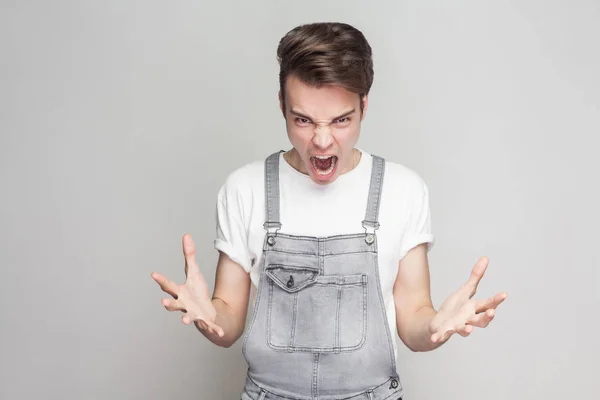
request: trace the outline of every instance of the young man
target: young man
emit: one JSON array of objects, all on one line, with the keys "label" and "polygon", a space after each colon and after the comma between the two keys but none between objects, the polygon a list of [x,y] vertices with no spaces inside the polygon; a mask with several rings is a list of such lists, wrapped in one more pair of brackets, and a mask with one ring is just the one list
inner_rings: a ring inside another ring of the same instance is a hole
[{"label": "young man", "polygon": [[368,95],[373,79],[371,48],[361,32],[345,23],[318,23],[296,27],[282,38],[277,51],[280,67],[280,104],[292,149],[242,167],[232,172],[218,194],[216,247],[220,253],[212,297],[195,259],[194,245],[189,234],[182,237],[187,280],[181,286],[154,272],[152,277],[174,298],[161,300],[168,311],[184,311],[183,324],[194,323],[203,335],[218,346],[230,347],[244,332],[251,287],[253,314],[243,339],[243,352],[249,367],[242,400],[278,399],[399,399],[403,391],[396,369],[396,334],[412,351],[428,351],[438,347],[456,333],[467,337],[475,327],[486,327],[494,317],[496,308],[506,297],[505,292],[485,300],[471,300],[488,263],[485,258],[480,259],[467,282],[435,310],[431,302],[427,253],[433,244],[427,187],[416,173],[399,164],[388,162],[355,147],[368,107]]}]

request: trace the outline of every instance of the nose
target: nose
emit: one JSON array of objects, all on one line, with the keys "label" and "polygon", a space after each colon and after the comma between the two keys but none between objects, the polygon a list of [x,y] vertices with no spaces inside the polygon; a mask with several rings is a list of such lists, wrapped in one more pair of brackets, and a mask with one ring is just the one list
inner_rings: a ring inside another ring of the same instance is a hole
[{"label": "nose", "polygon": [[315,127],[314,134],[312,140],[314,146],[320,149],[326,149],[332,145],[333,141],[333,136],[329,125],[322,126],[324,125],[318,125]]}]

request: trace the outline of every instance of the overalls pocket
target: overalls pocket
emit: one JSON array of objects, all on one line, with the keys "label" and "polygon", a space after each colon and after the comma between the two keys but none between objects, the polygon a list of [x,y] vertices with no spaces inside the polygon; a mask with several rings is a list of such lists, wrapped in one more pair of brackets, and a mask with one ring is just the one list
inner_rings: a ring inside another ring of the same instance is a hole
[{"label": "overalls pocket", "polygon": [[367,274],[339,275],[321,275],[318,268],[274,264],[267,266],[266,273],[268,280],[269,295],[267,325],[267,334],[268,344],[272,350],[294,352],[300,351],[309,352],[331,352],[336,353],[353,351],[362,347],[366,339]]}]

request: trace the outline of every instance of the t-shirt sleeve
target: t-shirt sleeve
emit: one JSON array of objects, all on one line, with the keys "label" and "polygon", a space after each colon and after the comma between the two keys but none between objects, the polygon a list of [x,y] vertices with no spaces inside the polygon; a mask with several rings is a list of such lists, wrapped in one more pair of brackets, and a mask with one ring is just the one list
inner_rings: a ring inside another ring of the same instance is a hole
[{"label": "t-shirt sleeve", "polygon": [[226,182],[219,191],[217,196],[216,213],[216,237],[214,241],[214,245],[216,249],[228,255],[234,261],[240,265],[246,272],[250,272],[250,254],[248,242],[248,228],[244,222],[244,218],[242,198],[235,187],[231,182]]},{"label": "t-shirt sleeve", "polygon": [[427,251],[430,251],[434,244],[434,236],[432,232],[431,221],[431,214],[428,188],[425,182],[419,178],[417,183],[411,192],[408,202],[407,216],[400,248],[400,255],[399,259],[401,259],[413,248],[423,243],[427,243]]}]

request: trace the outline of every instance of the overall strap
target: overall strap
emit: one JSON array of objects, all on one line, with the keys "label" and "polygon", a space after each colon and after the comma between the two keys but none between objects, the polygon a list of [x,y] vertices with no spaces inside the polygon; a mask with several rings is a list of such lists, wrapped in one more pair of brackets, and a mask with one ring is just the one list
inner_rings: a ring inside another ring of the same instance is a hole
[{"label": "overall strap", "polygon": [[279,158],[283,150],[281,150],[272,154],[266,158],[265,163],[265,215],[266,219],[263,227],[270,233],[274,233],[281,228],[280,217],[280,206],[279,202],[280,198],[279,191]]},{"label": "overall strap", "polygon": [[367,207],[365,219],[362,224],[366,231],[371,234],[375,232],[379,227],[378,219],[379,209],[385,166],[385,160],[379,156],[373,155],[372,156],[373,161],[370,184]]}]

